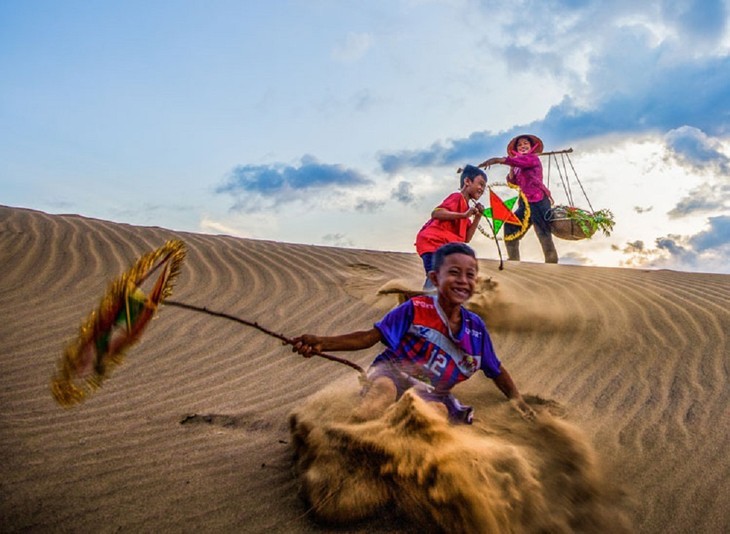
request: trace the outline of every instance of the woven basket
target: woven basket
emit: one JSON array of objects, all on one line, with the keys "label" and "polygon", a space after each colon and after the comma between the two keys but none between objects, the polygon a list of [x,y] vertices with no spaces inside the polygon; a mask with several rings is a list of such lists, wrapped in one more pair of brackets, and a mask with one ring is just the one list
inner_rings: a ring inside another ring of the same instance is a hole
[{"label": "woven basket", "polygon": [[568,218],[567,213],[567,207],[561,206],[557,206],[551,210],[550,224],[552,234],[561,239],[570,240],[574,241],[589,238],[595,233],[596,227],[589,225],[587,228],[588,232],[587,234],[575,220]]}]

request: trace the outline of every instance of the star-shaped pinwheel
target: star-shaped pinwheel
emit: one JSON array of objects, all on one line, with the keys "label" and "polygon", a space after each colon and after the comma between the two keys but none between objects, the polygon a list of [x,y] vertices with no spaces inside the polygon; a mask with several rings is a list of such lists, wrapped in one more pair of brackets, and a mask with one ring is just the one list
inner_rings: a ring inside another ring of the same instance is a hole
[{"label": "star-shaped pinwheel", "polygon": [[483,215],[488,218],[492,219],[492,225],[495,236],[505,223],[520,226],[523,224],[512,211],[519,197],[517,196],[503,201],[503,200],[490,189],[489,191],[490,197],[490,207],[484,210]]}]

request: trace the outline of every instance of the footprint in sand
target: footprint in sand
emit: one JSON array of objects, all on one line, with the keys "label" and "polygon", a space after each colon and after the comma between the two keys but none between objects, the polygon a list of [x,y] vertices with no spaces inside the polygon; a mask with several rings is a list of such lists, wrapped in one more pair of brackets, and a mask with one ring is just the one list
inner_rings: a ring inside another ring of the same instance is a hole
[{"label": "footprint in sand", "polygon": [[186,414],[178,421],[182,425],[207,425],[235,429],[243,429],[248,431],[269,430],[273,425],[271,422],[260,419],[252,419],[246,416],[242,416],[219,414]]},{"label": "footprint in sand", "polygon": [[546,399],[536,395],[525,394],[524,397],[527,403],[539,412],[545,411],[554,417],[562,419],[567,417],[568,411],[567,407],[556,401],[551,399]]},{"label": "footprint in sand", "polygon": [[369,305],[376,305],[383,304],[382,297],[378,295],[378,289],[387,278],[386,273],[374,266],[364,263],[352,263],[347,265],[344,271],[345,278],[344,287],[345,291],[352,296],[363,301]]},{"label": "footprint in sand", "polygon": [[361,278],[374,279],[381,279],[385,277],[385,273],[377,267],[364,263],[351,263],[346,266],[348,274],[350,274]]}]

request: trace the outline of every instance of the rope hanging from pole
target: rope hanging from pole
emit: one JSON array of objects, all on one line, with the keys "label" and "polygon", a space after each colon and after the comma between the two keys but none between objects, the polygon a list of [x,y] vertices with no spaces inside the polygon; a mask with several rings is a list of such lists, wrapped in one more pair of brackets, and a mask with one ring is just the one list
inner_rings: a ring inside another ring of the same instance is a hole
[{"label": "rope hanging from pole", "polygon": [[587,203],[591,211],[592,212],[596,212],[595,211],[585,190],[582,183],[578,177],[578,175],[569,156],[567,156],[567,158],[576,179],[576,181],[580,187],[583,193]]},{"label": "rope hanging from pole", "polygon": [[[605,235],[609,235],[614,225],[613,215],[610,210],[595,210],[573,164],[570,154],[574,150],[570,149],[542,153],[541,156],[548,156],[548,172],[547,183],[549,188],[553,157],[555,160],[555,167],[567,200],[568,206],[554,206],[551,210],[550,221],[552,234],[563,239],[576,240],[590,237],[600,228]],[[580,189],[587,204],[589,211],[580,208],[576,206],[573,189],[571,184],[573,178]],[[568,170],[569,165],[572,172],[572,178]]]},{"label": "rope hanging from pole", "polygon": [[[568,201],[571,206],[575,204],[573,193],[570,183],[570,178],[567,169],[566,160],[572,171],[573,178],[580,188],[591,211],[595,211],[570,157],[570,153],[574,151],[570,147],[569,149],[546,152],[541,153],[540,156],[548,156],[548,168],[547,185],[549,189],[553,157],[555,160],[555,166]],[[560,154],[560,161],[556,158]],[[561,169],[561,162],[562,164],[562,172]]]},{"label": "rope hanging from pole", "polygon": [[[493,226],[488,217],[485,217],[486,221],[490,228],[492,236],[495,242],[497,249],[500,263],[499,264],[499,270],[504,270],[504,263],[502,255],[501,250],[497,236]],[[478,228],[481,232],[486,238],[486,233],[482,229],[479,224]],[[473,205],[476,206],[477,202],[473,200]]]}]

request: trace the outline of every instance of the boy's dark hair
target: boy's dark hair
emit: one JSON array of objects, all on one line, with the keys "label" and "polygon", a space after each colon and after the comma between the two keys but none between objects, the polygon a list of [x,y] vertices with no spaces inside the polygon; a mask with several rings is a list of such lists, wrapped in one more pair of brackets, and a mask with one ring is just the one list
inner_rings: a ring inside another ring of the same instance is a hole
[{"label": "boy's dark hair", "polygon": [[461,174],[460,181],[460,187],[463,187],[466,179],[472,180],[478,176],[482,176],[486,182],[488,179],[486,173],[481,169],[473,165],[467,164],[463,169]]},{"label": "boy's dark hair", "polygon": [[458,242],[452,242],[441,246],[434,254],[432,270],[437,272],[443,264],[447,256],[458,253],[468,255],[475,259],[476,257],[474,250],[464,243]]}]

